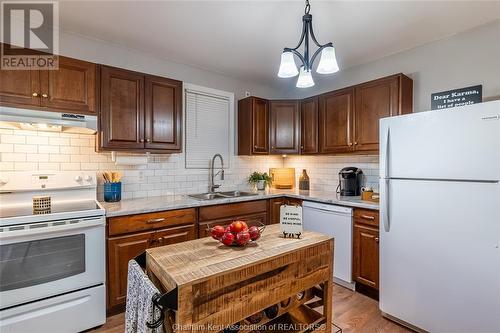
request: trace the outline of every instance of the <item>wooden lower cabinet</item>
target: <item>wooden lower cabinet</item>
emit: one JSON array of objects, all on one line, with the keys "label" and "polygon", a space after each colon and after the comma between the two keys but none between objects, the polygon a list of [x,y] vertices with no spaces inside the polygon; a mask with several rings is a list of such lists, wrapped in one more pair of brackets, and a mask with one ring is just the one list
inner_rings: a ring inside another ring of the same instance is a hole
[{"label": "wooden lower cabinet", "polygon": [[[353,240],[353,280],[357,282],[377,290],[379,289],[379,230],[378,226],[375,226],[373,220],[370,219],[368,223],[355,215],[357,215],[366,217],[371,215],[376,216],[376,220],[378,224],[378,212],[364,210],[358,215],[355,209]],[[370,214],[366,212],[373,212]]]},{"label": "wooden lower cabinet", "polygon": [[197,238],[196,231],[196,223],[192,224],[166,228],[144,232],[119,236],[108,238],[107,242],[108,260],[108,275],[107,282],[108,312],[114,312],[122,310],[126,300],[127,280],[128,261],[149,248],[183,242]]},{"label": "wooden lower cabinet", "polygon": [[270,203],[269,208],[270,206],[269,219],[270,219],[269,223],[272,224],[276,224],[280,222],[280,207],[283,205],[302,205],[302,200],[300,199],[291,198],[283,197],[278,197],[280,198],[276,198],[270,199]]}]

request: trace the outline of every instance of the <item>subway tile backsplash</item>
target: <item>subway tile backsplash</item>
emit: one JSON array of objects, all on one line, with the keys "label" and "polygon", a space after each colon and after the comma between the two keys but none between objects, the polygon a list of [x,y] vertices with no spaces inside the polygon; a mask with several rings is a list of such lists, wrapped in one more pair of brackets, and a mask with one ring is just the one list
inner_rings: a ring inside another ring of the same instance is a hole
[{"label": "subway tile backsplash", "polygon": [[370,186],[377,190],[379,187],[378,183],[379,171],[379,161],[378,156],[353,155],[333,156],[323,156],[290,156],[286,158],[285,167],[291,167],[295,168],[296,176],[296,185],[303,169],[305,168],[310,179],[310,188],[314,190],[323,191],[336,191],[339,181],[338,174],[341,169],[345,167],[350,166],[361,168],[364,174],[362,186]]},{"label": "subway tile backsplash", "polygon": [[[147,165],[134,166],[116,165],[111,159],[111,152],[95,153],[95,136],[91,135],[0,129],[0,171],[35,171],[74,170],[91,171],[116,170],[123,172],[122,199],[168,195],[180,196],[191,193],[207,192],[209,181],[208,170],[184,169],[184,154],[150,155]],[[252,171],[267,171],[273,167],[295,167],[297,180],[304,167],[310,176],[312,190],[334,191],[338,183],[338,171],[345,166],[356,166],[363,169],[366,185],[378,187],[378,156],[289,156],[285,158],[278,156],[231,156],[230,166],[226,171],[222,189],[248,189],[246,179]],[[102,200],[102,186],[98,186],[98,198]]]}]

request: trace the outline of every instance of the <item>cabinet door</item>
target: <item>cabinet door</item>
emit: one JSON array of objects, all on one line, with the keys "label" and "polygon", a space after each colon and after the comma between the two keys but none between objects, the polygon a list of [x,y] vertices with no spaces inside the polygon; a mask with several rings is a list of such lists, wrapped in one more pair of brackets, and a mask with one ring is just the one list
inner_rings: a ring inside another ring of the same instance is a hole
[{"label": "cabinet door", "polygon": [[252,125],[253,131],[252,131],[253,141],[252,154],[269,154],[269,116],[268,101],[263,99],[257,98],[253,98],[252,103]]},{"label": "cabinet door", "polygon": [[102,148],[115,149],[137,149],[144,148],[144,77],[142,74],[105,66],[101,67],[101,92],[100,143]]},{"label": "cabinet door", "polygon": [[108,289],[108,307],[110,308],[118,305],[122,305],[125,303],[127,287],[127,281],[128,261],[132,259],[147,249],[154,245],[154,232],[146,232],[127,236],[117,237],[108,239],[108,277],[107,281]]},{"label": "cabinet door", "polygon": [[82,113],[96,113],[96,65],[93,63],[59,56],[59,70],[45,70],[40,72],[41,92],[41,102],[42,106],[67,112]]},{"label": "cabinet door", "polygon": [[358,224],[354,224],[353,257],[353,279],[358,282],[376,289],[378,289],[379,285],[379,231],[375,228]]},{"label": "cabinet door", "polygon": [[180,151],[182,138],[182,82],[180,81],[151,76],[146,76],[145,87],[145,96],[146,100],[145,107],[145,148],[153,149],[170,150]]},{"label": "cabinet door", "polygon": [[21,107],[40,106],[40,71],[36,70],[0,70],[0,105],[4,106]]},{"label": "cabinet door", "polygon": [[363,84],[356,87],[355,96],[356,101],[354,135],[354,146],[356,151],[378,151],[379,147],[379,119],[386,117],[393,116],[398,114],[399,94],[399,77],[395,76],[374,81]]},{"label": "cabinet door", "polygon": [[293,101],[270,101],[270,143],[271,145],[270,154],[299,154],[300,128],[300,117],[299,102],[291,100]]},{"label": "cabinet door", "polygon": [[154,236],[154,246],[163,246],[182,242],[190,240],[196,239],[196,227],[193,223],[193,225],[183,226],[165,229],[161,229],[155,232]]},{"label": "cabinet door", "polygon": [[286,198],[282,197],[283,198],[276,198],[270,199],[270,224],[276,224],[280,222],[280,207],[286,203]]},{"label": "cabinet door", "polygon": [[315,154],[319,152],[318,133],[318,100],[317,96],[312,98],[306,99],[301,101],[301,154]]},{"label": "cabinet door", "polygon": [[320,149],[320,153],[337,153],[348,152],[352,150],[351,129],[351,123],[354,101],[354,93],[353,89],[349,88],[329,93],[319,96],[319,127]]},{"label": "cabinet door", "polygon": [[247,214],[238,216],[228,217],[220,219],[201,222],[199,225],[198,233],[200,238],[210,236],[209,227],[214,227],[212,226],[219,225],[225,227],[232,223],[232,222],[237,220],[241,220],[246,222],[248,226],[256,226],[260,227],[262,224],[267,225],[268,223],[268,219],[267,212],[261,212],[259,213],[251,214]]}]

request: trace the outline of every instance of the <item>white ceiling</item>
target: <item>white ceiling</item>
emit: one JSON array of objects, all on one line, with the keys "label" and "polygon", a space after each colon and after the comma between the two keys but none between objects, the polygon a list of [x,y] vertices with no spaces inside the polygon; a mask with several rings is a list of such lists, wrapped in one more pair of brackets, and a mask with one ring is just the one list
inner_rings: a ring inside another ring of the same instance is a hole
[{"label": "white ceiling", "polygon": [[[283,47],[294,47],[300,36],[304,1],[65,1],[60,3],[60,24],[62,30],[107,41],[173,61],[190,65],[242,79],[279,86],[281,81],[276,76]],[[336,47],[337,55],[341,69],[368,62],[451,35],[500,18],[500,1],[481,2],[477,1],[368,1],[323,1],[311,0],[311,11],[315,33],[320,43],[333,42]]]}]

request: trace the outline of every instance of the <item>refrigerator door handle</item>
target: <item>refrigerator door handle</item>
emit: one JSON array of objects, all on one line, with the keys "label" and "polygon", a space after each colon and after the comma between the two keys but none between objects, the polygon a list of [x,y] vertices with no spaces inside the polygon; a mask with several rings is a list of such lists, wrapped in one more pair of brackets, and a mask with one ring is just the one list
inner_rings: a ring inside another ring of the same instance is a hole
[{"label": "refrigerator door handle", "polygon": [[390,230],[390,195],[389,190],[390,192],[390,179],[385,179],[381,180],[383,181],[384,191],[383,190],[384,195],[382,199],[384,204],[383,209],[383,215],[382,213],[383,218],[384,230],[387,232],[391,231]]},{"label": "refrigerator door handle", "polygon": [[385,177],[383,178],[390,178],[390,128],[388,127],[387,129],[385,147],[385,168],[384,173],[385,171]]}]

